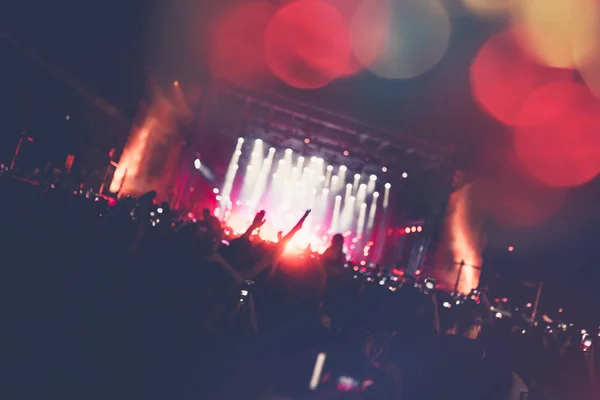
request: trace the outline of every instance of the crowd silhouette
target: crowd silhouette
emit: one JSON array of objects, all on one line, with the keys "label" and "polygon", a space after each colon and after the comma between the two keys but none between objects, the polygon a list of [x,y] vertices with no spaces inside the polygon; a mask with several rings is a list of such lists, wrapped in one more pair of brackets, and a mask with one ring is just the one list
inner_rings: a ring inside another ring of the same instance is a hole
[{"label": "crowd silhouette", "polygon": [[[40,187],[5,176],[0,179],[0,230],[4,303],[5,307],[2,398],[7,399],[258,399],[549,399],[598,399],[598,390],[590,383],[595,377],[574,336],[557,339],[534,327],[526,329],[491,317],[485,292],[450,309],[439,307],[443,293],[425,289],[407,276],[394,292],[359,277],[344,255],[344,236],[336,235],[322,256],[309,251],[290,257],[281,257],[286,245],[301,228],[310,210],[276,243],[262,241],[255,233],[269,217],[268,210],[259,212],[243,236],[226,237],[219,221],[206,209],[199,221],[182,220],[166,203],[156,204],[153,191],[137,199],[126,197],[110,208],[102,198],[78,188]],[[315,387],[309,387],[320,353],[326,357]],[[386,272],[374,271],[376,277]]]}]

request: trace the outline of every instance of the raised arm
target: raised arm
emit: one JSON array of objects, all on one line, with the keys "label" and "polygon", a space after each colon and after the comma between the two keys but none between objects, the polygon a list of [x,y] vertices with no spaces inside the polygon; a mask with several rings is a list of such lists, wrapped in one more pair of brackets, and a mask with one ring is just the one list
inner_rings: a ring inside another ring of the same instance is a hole
[{"label": "raised arm", "polygon": [[307,210],[291,231],[282,238],[278,243],[273,251],[269,252],[262,257],[248,273],[244,274],[246,279],[251,279],[270,266],[274,262],[278,259],[283,252],[286,246],[293,237],[302,227],[311,210]]},{"label": "raised arm", "polygon": [[252,223],[241,237],[248,238],[250,237],[255,230],[261,228],[264,224],[266,221],[264,217],[266,213],[263,209],[256,214],[254,219]]}]

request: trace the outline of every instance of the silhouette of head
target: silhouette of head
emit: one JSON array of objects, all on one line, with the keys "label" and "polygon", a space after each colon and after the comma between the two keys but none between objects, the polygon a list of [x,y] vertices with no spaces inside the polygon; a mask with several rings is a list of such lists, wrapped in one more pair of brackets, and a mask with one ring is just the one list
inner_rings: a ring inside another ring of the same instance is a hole
[{"label": "silhouette of head", "polygon": [[342,234],[336,234],[332,237],[331,246],[332,248],[342,250],[343,248],[344,242],[344,238]]}]

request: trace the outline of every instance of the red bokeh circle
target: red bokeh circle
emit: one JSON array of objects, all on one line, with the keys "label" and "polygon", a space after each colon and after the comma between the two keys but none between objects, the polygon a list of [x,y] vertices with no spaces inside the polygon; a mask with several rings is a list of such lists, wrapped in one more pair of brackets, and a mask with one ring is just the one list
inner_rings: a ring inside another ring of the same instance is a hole
[{"label": "red bokeh circle", "polygon": [[336,8],[329,4],[314,0],[300,0],[282,7],[271,20],[265,32],[265,52],[267,64],[273,73],[283,81],[292,87],[309,89],[322,87],[346,73],[351,52],[351,44],[347,25],[344,18]]},{"label": "red bokeh circle", "polygon": [[517,124],[521,109],[528,98],[534,90],[548,83],[570,79],[572,71],[563,69],[545,67],[537,63],[526,55],[518,45],[514,30],[506,30],[492,36],[480,49],[473,61],[470,70],[470,79],[472,92],[480,107],[496,119],[505,124],[513,126]]},{"label": "red bokeh circle", "polygon": [[[548,185],[560,187],[572,187],[584,184],[593,179],[600,171],[600,103],[584,85],[574,82],[556,82],[545,86],[535,91],[526,102],[521,113],[519,127],[515,130],[514,141],[515,151],[532,176]],[[535,126],[529,123],[536,120]]]},{"label": "red bokeh circle", "polygon": [[266,64],[264,50],[264,36],[267,26],[277,9],[274,5],[266,2],[245,2],[227,9],[210,27],[208,36],[207,57],[209,67],[213,76],[244,86],[255,86],[263,82],[271,74]]}]

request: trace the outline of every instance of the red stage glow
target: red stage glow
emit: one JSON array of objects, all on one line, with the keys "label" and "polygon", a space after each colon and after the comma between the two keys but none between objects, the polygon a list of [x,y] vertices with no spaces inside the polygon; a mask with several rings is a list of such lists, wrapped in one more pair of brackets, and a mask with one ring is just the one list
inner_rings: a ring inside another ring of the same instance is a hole
[{"label": "red stage glow", "polygon": [[336,8],[328,4],[311,0],[299,0],[283,7],[275,15],[267,27],[265,35],[265,50],[267,63],[272,72],[283,81],[292,87],[309,89],[323,87],[335,79],[343,75],[347,68],[351,52],[349,32],[344,18]]},{"label": "red stage glow", "polygon": [[[535,178],[547,185],[561,187],[571,187],[585,184],[594,178],[600,171],[600,103],[585,86],[574,82],[559,82],[544,86],[533,93],[523,108],[520,119],[520,127],[516,130],[514,140],[515,150],[521,161]],[[539,122],[531,127],[532,121]]]},{"label": "red stage glow", "polygon": [[543,67],[528,57],[519,46],[512,30],[506,30],[492,36],[481,48],[473,61],[470,70],[470,78],[473,95],[481,108],[502,123],[513,126],[518,123],[521,109],[533,91],[546,84],[556,81],[569,80],[573,71],[562,69]]}]

